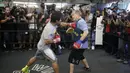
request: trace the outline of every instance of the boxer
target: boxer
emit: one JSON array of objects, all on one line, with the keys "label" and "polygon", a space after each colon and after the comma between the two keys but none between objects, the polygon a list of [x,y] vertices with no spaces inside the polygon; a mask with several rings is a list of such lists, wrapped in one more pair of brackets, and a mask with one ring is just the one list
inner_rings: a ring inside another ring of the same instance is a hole
[{"label": "boxer", "polygon": [[55,73],[59,73],[59,68],[57,63],[57,59],[54,53],[51,49],[50,47],[51,43],[56,43],[60,42],[61,38],[60,40],[60,35],[56,33],[56,29],[58,24],[60,24],[61,16],[62,14],[60,12],[56,11],[57,12],[52,13],[51,17],[51,21],[47,23],[47,24],[44,29],[41,35],[41,37],[37,45],[37,51],[34,57],[32,57],[24,68],[23,67],[21,71],[24,73],[29,73],[29,67],[34,63],[35,63],[36,60],[44,58],[42,57],[44,56],[52,62],[52,66],[54,70]]}]

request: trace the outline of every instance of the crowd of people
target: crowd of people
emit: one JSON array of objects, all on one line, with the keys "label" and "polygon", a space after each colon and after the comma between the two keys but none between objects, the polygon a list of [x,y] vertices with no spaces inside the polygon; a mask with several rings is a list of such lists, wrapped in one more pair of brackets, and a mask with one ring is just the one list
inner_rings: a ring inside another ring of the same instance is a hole
[{"label": "crowd of people", "polygon": [[26,14],[25,9],[24,11],[21,7],[18,11],[18,9],[14,9],[15,7],[11,9],[9,6],[6,6],[3,10],[3,12],[1,12],[0,17],[0,24],[1,28],[0,29],[1,29],[0,33],[1,37],[0,35],[1,42],[0,40],[0,46],[2,49],[2,51],[13,51],[14,47],[16,47],[16,46],[20,48],[25,48],[25,46],[27,43],[26,44],[28,37],[29,33],[28,29],[29,31],[29,23],[27,17],[24,15]]},{"label": "crowd of people", "polygon": [[[30,8],[26,8],[19,6],[14,6],[11,8],[8,6],[5,7],[1,9],[0,16],[0,36],[1,34],[0,39],[1,39],[0,43],[0,46],[2,50],[3,51],[7,51],[5,52],[12,51],[15,49],[22,50],[29,50],[26,48],[36,48],[37,41],[38,41],[41,34],[41,32],[43,29],[44,28],[46,19],[49,18],[49,14],[50,14],[52,10],[51,11],[49,7],[49,9],[45,11],[45,7],[43,2],[40,7],[42,7],[38,9],[39,11],[35,8],[31,9],[33,10],[28,11],[29,9]],[[55,7],[51,9],[53,9],[56,7],[52,6]]]},{"label": "crowd of people", "polygon": [[[20,50],[27,50],[30,48],[36,48],[36,45],[41,35],[42,30],[43,30],[50,18],[51,13],[52,13],[57,10],[56,9],[54,4],[51,6],[47,6],[47,10],[45,10],[45,6],[43,2],[40,7],[40,12],[35,9],[31,13],[31,14],[27,11],[28,9],[22,7],[18,7],[14,6],[15,7],[11,8],[8,6],[3,9],[3,14],[1,10],[0,14],[0,27],[1,31],[0,32],[0,46],[2,49],[2,51],[12,51],[15,49],[13,48],[18,48]],[[101,16],[103,16],[103,19],[101,23],[104,25],[103,36],[104,36],[103,39],[106,52],[110,53],[115,54],[119,57],[117,58],[121,58],[122,56],[120,52],[123,52],[119,50],[123,50],[124,53],[124,48],[129,47],[130,33],[130,12],[129,12],[124,9],[120,9],[116,6],[112,8],[104,8],[104,10],[96,10],[96,8],[94,12],[91,12],[91,8],[90,10],[83,10],[82,7],[79,7],[79,11],[80,10],[82,14],[82,18],[84,18],[87,23],[89,32],[88,37],[89,42],[88,49],[90,49],[94,50],[95,48],[95,33],[97,18]],[[57,29],[59,34],[61,35],[61,42],[57,47],[54,43],[52,46],[56,48],[73,48],[69,45],[72,45],[73,38],[73,34],[69,33],[70,34],[66,34],[66,29],[67,31],[68,27],[58,27]],[[59,9],[58,12],[59,10],[62,14],[62,16],[61,21],[64,22],[68,22],[68,23],[73,21],[72,18],[71,14],[74,9],[72,7],[68,9]],[[32,25],[33,23],[33,28],[31,27]],[[67,42],[69,44],[64,44]]]},{"label": "crowd of people", "polygon": [[[111,54],[117,57],[118,61],[127,64],[130,59],[130,13],[123,9],[120,9],[116,6],[112,8],[104,8],[104,10],[99,10],[95,9],[93,13],[89,10],[84,10],[80,7],[79,6],[79,10],[74,10],[72,6],[72,8],[63,10],[64,9],[56,10],[55,5],[54,5],[47,7],[47,10],[45,10],[45,6],[44,3],[41,3],[41,10],[39,13],[35,8],[34,11],[30,14],[29,14],[26,8],[18,7],[13,6],[12,10],[9,6],[5,7],[2,14],[0,14],[0,30],[1,28],[0,35],[0,48],[4,51],[9,52],[7,51],[12,51],[15,49],[14,48],[18,47],[18,50],[29,50],[29,48],[37,48],[37,51],[34,57],[31,58],[27,64],[22,70],[22,72],[26,72],[28,73],[29,69],[29,68],[37,59],[41,59],[41,57],[46,56],[52,63],[53,68],[55,72],[55,73],[59,73],[59,70],[56,57],[52,50],[54,50],[54,52],[58,51],[58,54],[62,54],[61,49],[65,47],[65,48],[72,49],[69,56],[68,61],[70,64],[70,73],[73,73],[74,69],[74,65],[78,65],[80,61],[82,61],[84,65],[85,70],[90,70],[90,68],[85,57],[84,58],[83,54],[86,48],[94,50],[95,48],[95,36],[97,20],[98,17],[103,16],[102,25],[104,25],[103,36],[103,46],[106,52]],[[66,32],[70,30],[74,30],[74,33],[68,33]],[[32,25],[33,23],[33,28],[31,27]],[[51,48],[50,46],[51,43]]]},{"label": "crowd of people", "polygon": [[130,56],[130,42],[129,44],[130,40],[130,12],[128,12],[124,9],[120,9],[117,7],[112,8],[114,9],[108,8],[104,9],[104,17],[102,21],[102,22],[104,25],[104,40],[105,44],[104,45],[106,49],[105,48],[106,52],[107,52],[117,57],[118,60],[116,61],[122,62],[126,64],[127,64]]},{"label": "crowd of people", "polygon": [[[41,35],[41,33],[47,23],[50,18],[51,13],[53,13],[56,9],[54,4],[46,7],[47,10],[45,10],[45,6],[42,2],[39,9],[33,9],[33,11],[32,12],[28,12],[28,9],[23,7],[18,6],[14,6],[11,8],[8,6],[4,7],[2,11],[1,9],[0,20],[0,29],[1,29],[0,33],[1,37],[0,35],[1,42],[0,40],[0,46],[2,50],[2,51],[6,51],[6,52],[10,51],[14,51],[14,49],[21,50],[28,50],[32,48],[36,48],[36,45]],[[58,27],[58,33],[61,34],[62,40],[58,47],[54,44],[51,46],[55,46],[57,48],[61,48],[60,49],[65,47],[67,48],[71,48],[70,45],[72,41],[72,34],[66,34],[65,30],[66,31],[68,27]],[[62,16],[61,20],[64,22],[72,22],[71,12],[74,9],[70,8],[69,9],[62,10],[64,9],[59,9],[58,11],[62,12]],[[65,44],[66,41],[69,44]],[[63,38],[68,37],[65,39]]]}]

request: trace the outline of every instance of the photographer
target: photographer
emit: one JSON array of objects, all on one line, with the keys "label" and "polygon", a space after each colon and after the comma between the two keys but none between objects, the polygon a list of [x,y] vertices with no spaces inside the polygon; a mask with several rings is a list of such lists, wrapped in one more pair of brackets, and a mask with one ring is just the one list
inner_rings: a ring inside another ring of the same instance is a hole
[{"label": "photographer", "polygon": [[[5,13],[4,14],[0,16],[1,32],[2,30],[1,35],[1,40],[0,40],[3,47],[2,50],[5,51],[12,51],[13,47],[12,41],[13,43],[15,38],[15,34],[16,33],[12,32],[16,29],[15,26],[14,21],[15,23],[15,17],[11,15],[10,10],[10,8],[9,7],[5,7],[5,11],[4,9]],[[12,31],[10,30],[14,30]],[[5,43],[5,47],[4,45]]]},{"label": "photographer", "polygon": [[50,16],[48,14],[46,10],[45,12],[45,7],[44,3],[41,3],[40,8],[41,6],[41,10],[39,14],[38,13],[37,22],[37,26],[39,31],[42,31],[43,27],[44,29],[46,19]]},{"label": "photographer", "polygon": [[15,18],[16,16],[17,31],[17,35],[18,45],[19,47],[18,48],[23,50],[23,49],[27,48],[25,47],[26,45],[27,39],[29,27],[27,26],[29,25],[27,20],[26,17],[27,12],[25,8],[21,7],[16,7],[13,12],[14,12],[15,16],[16,14]]},{"label": "photographer", "polygon": [[[127,54],[126,58],[127,62],[129,60],[130,62],[130,12],[129,12],[127,17],[125,18],[126,20],[126,30],[125,28],[127,35],[126,33],[126,37],[125,37],[127,41],[125,42],[126,50],[128,54]],[[127,46],[126,47],[126,45],[127,45]]]}]

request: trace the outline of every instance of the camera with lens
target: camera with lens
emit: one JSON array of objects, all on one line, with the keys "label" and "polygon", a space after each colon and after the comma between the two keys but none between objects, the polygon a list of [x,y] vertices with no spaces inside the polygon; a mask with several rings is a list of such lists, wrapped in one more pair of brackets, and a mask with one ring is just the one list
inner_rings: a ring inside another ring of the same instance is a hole
[{"label": "camera with lens", "polygon": [[21,7],[17,6],[19,7],[14,6],[12,9],[11,14],[12,12],[12,14],[16,19],[16,21],[22,21],[20,19],[26,16],[27,12],[25,8]]},{"label": "camera with lens", "polygon": [[47,5],[47,10],[49,15],[50,14],[54,11],[55,11],[56,5],[54,4],[50,5]]}]

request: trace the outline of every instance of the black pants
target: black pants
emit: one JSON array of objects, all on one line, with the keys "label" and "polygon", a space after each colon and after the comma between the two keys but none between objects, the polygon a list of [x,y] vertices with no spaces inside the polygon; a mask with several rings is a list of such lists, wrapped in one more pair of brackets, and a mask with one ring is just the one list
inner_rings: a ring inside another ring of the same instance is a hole
[{"label": "black pants", "polygon": [[108,53],[112,54],[116,54],[118,50],[118,38],[119,37],[113,36],[118,34],[115,33],[105,33],[104,38],[104,42],[105,40],[106,44],[104,44],[105,48],[105,51]]},{"label": "black pants", "polygon": [[[130,40],[129,42],[130,38],[130,35],[128,34],[123,34],[123,39],[121,39],[122,41],[123,42],[118,45],[122,47],[119,47],[118,53],[117,53],[119,58],[127,60],[130,59]],[[119,42],[120,42],[120,41],[119,40]]]},{"label": "black pants", "polygon": [[130,33],[128,36],[128,58],[130,61]]},{"label": "black pants", "polygon": [[83,54],[85,50],[86,49],[80,49],[76,50],[78,49],[73,49],[70,54],[68,60],[68,62],[73,64],[78,65],[81,59],[82,60],[86,58],[84,57]]},{"label": "black pants", "polygon": [[[13,43],[15,39],[15,33],[13,32],[2,32],[1,37],[1,41],[0,39],[1,43],[0,41],[3,52],[4,51],[9,51],[10,49],[10,52],[13,48]],[[4,47],[6,46],[6,48]],[[5,46],[4,45],[5,43]]]}]

